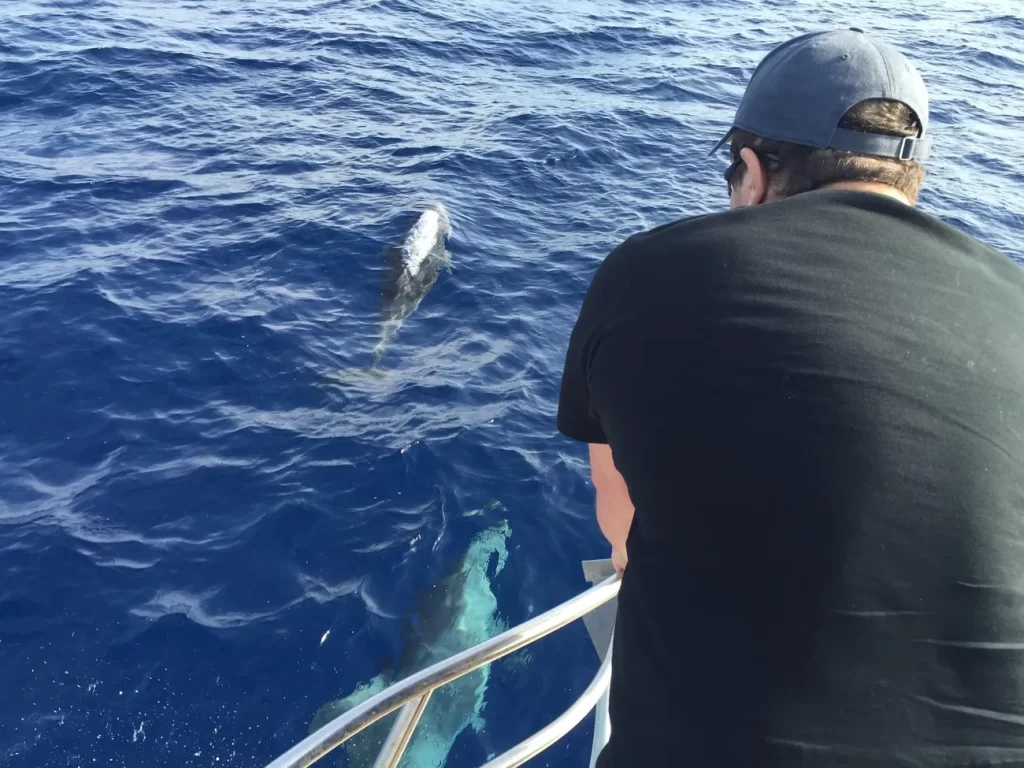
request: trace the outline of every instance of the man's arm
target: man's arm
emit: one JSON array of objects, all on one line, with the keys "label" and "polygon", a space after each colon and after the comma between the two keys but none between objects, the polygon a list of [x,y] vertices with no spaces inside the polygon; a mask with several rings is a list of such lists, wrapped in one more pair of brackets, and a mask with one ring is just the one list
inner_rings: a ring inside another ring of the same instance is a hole
[{"label": "man's arm", "polygon": [[596,513],[599,526],[606,539],[612,544],[612,559],[617,571],[621,572],[625,569],[628,558],[626,547],[626,541],[633,518],[634,508],[624,479],[615,466],[611,449],[607,444],[590,444],[591,477],[596,490]]},{"label": "man's arm", "polygon": [[607,354],[609,323],[620,324],[623,317],[632,317],[636,314],[622,306],[631,300],[634,266],[630,256],[630,240],[618,247],[604,260],[592,279],[570,338],[561,385],[557,418],[558,430],[572,439],[590,444],[591,477],[596,489],[596,509],[599,527],[612,546],[612,562],[620,572],[626,568],[626,540],[633,517],[634,509],[624,480],[615,466],[598,410],[592,396],[593,361],[598,354]]}]

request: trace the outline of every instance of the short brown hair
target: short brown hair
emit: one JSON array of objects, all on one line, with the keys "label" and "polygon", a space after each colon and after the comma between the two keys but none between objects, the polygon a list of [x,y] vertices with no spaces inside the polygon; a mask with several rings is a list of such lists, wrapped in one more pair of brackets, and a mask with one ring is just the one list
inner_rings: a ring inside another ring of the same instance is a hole
[{"label": "short brown hair", "polygon": [[[731,152],[735,160],[743,147],[749,147],[758,152],[759,156],[773,155],[779,159],[766,165],[769,181],[769,198],[783,198],[814,190],[837,182],[852,181],[881,183],[896,188],[913,203],[917,200],[925,175],[925,169],[919,162],[852,153],[844,150],[818,149],[763,138],[737,129],[732,136]],[[905,103],[880,99],[872,99],[857,104],[844,115],[838,126],[850,130],[901,136],[921,136],[921,124],[915,113]]]}]

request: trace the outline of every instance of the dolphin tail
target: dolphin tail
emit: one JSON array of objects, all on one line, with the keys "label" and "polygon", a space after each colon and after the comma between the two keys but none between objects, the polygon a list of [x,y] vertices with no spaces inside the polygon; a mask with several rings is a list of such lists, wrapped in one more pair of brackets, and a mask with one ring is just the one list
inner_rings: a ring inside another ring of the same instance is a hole
[{"label": "dolphin tail", "polygon": [[381,366],[387,354],[390,342],[394,338],[397,328],[393,328],[382,334],[381,338],[373,349],[371,365],[367,367],[356,367],[330,373],[323,374],[323,383],[346,385],[365,383],[372,380],[382,380],[388,377],[389,373],[385,370]]},{"label": "dolphin tail", "polygon": [[351,368],[323,374],[321,381],[323,386],[332,385],[353,386],[364,385],[373,381],[384,381],[390,376],[389,372],[374,365],[369,367]]}]

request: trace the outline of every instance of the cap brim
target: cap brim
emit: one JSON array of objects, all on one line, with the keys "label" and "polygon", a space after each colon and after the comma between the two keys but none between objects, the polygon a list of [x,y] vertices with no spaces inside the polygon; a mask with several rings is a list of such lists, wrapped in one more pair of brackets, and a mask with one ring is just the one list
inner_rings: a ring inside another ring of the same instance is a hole
[{"label": "cap brim", "polygon": [[715,155],[730,139],[736,129],[735,127],[732,127],[724,136],[714,147],[709,154],[709,156]]}]

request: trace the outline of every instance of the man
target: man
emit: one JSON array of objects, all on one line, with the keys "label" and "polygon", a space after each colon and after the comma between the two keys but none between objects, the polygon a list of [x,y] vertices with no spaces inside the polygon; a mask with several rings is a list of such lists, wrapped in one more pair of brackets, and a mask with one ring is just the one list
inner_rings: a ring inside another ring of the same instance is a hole
[{"label": "man", "polygon": [[929,142],[927,92],[915,68],[895,49],[854,29],[802,36],[772,51],[753,74],[729,134],[733,162],[726,173],[732,211],[676,222],[627,239],[597,269],[569,343],[557,420],[563,434],[590,444],[598,517],[623,576],[614,643],[610,740],[599,766],[1024,766],[1024,271],[1006,257],[915,208]]}]

